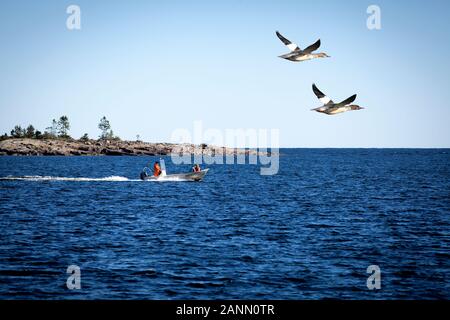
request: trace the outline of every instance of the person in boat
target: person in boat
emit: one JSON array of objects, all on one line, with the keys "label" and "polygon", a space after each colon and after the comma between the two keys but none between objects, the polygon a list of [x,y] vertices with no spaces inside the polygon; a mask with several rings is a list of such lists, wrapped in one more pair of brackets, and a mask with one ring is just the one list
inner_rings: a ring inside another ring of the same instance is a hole
[{"label": "person in boat", "polygon": [[160,165],[158,161],[157,160],[154,164],[153,169],[153,173],[155,177],[158,177],[162,173]]},{"label": "person in boat", "polygon": [[197,164],[196,163],[192,169],[193,172],[200,172],[201,170],[200,166]]}]

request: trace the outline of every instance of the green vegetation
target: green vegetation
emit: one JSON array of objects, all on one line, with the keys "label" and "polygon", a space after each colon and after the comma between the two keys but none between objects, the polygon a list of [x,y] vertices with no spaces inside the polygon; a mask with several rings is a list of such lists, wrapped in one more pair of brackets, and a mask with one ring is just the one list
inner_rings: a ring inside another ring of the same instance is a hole
[{"label": "green vegetation", "polygon": [[[45,139],[54,139],[73,140],[69,133],[71,127],[69,119],[65,114],[57,120],[53,119],[50,126],[46,128],[43,133],[30,124],[28,127],[24,128],[17,124],[10,132],[10,136],[6,133],[0,136],[0,141],[13,138]],[[120,140],[119,136],[115,136],[111,128],[110,122],[109,122],[104,115],[100,120],[98,127],[101,131],[101,135],[99,136],[99,140]],[[91,140],[86,132],[79,140],[85,142]]]},{"label": "green vegetation", "polygon": [[70,129],[70,125],[69,120],[67,116],[61,116],[57,124],[58,137],[65,138],[65,139],[70,138],[70,135],[69,137],[68,132]]},{"label": "green vegetation", "polygon": [[110,123],[104,115],[100,120],[98,127],[101,131],[101,135],[99,136],[99,140],[120,140],[120,138],[119,137],[114,135],[113,131],[112,131]]},{"label": "green vegetation", "polygon": [[26,133],[24,129],[22,129],[22,127],[18,125],[16,125],[12,131],[11,129],[11,134],[10,132],[11,137],[15,138],[19,138],[24,137],[25,133]]},{"label": "green vegetation", "polygon": [[45,133],[44,131],[44,136],[46,136],[46,138],[56,138],[57,136],[57,126],[58,124],[56,120],[54,118],[52,121],[52,125],[49,127],[47,127]]},{"label": "green vegetation", "polygon": [[29,125],[25,131],[25,137],[27,138],[31,138],[35,137],[35,128],[31,125]]},{"label": "green vegetation", "polygon": [[87,133],[85,133],[82,137],[81,136],[79,140],[81,141],[85,141],[83,142],[89,141],[89,137]]}]

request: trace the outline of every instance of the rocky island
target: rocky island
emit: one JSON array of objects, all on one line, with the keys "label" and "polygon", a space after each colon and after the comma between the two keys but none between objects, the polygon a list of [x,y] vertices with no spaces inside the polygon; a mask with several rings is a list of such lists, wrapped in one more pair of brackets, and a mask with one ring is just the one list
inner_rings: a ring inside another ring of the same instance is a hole
[{"label": "rocky island", "polygon": [[0,137],[0,155],[27,156],[98,156],[102,155],[115,156],[131,156],[146,155],[151,156],[175,154],[184,155],[205,155],[213,156],[217,155],[221,156],[230,155],[267,155],[267,152],[262,152],[252,149],[247,149],[231,148],[201,144],[152,143],[140,141],[138,134],[136,141],[127,141],[121,139],[113,133],[109,120],[104,115],[100,120],[98,126],[100,130],[100,134],[98,139],[90,139],[87,133],[78,139],[72,138],[69,134],[70,127],[69,118],[64,115],[57,119],[53,119],[50,127],[47,127],[44,132],[39,131],[32,125],[23,128],[19,125],[14,126],[9,135],[6,133]]},{"label": "rocky island", "polygon": [[70,156],[93,155],[127,156],[150,155],[167,155],[174,152],[197,155],[201,154],[206,155],[259,155],[260,153],[255,150],[220,147],[215,146],[187,144],[159,143],[152,143],[137,141],[107,140],[85,140],[63,139],[41,139],[19,138],[12,138],[0,141],[0,155],[5,155],[28,156],[34,155],[45,156]]}]

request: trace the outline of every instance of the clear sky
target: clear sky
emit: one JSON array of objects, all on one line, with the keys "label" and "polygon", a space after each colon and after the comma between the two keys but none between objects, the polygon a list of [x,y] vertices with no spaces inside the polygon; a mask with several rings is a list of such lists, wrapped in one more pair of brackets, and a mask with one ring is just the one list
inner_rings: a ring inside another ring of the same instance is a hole
[{"label": "clear sky", "polygon": [[[18,1],[1,1],[0,8],[0,132],[9,132],[16,123],[25,126],[31,123],[40,130],[50,125],[51,119],[67,114],[72,124],[71,135],[77,138],[86,132],[93,137],[99,136],[98,121],[104,115],[110,120],[114,132],[124,139],[134,139],[138,133],[145,141],[169,141],[172,131],[178,128],[192,129],[194,121],[201,120],[204,127],[217,129],[254,128],[279,129],[281,147],[450,147],[450,41],[449,1],[259,1],[81,1]],[[275,29],[304,48],[320,38],[323,42],[320,51],[328,53],[332,58],[295,63],[277,58],[288,50],[275,35]],[[359,94],[356,103],[367,109],[331,116],[309,111],[320,104],[310,88],[313,82],[335,101],[340,101],[355,93]],[[70,31],[66,28],[67,8],[71,3],[81,7],[81,30]],[[367,6],[375,4],[381,8],[381,30],[367,30]]]}]

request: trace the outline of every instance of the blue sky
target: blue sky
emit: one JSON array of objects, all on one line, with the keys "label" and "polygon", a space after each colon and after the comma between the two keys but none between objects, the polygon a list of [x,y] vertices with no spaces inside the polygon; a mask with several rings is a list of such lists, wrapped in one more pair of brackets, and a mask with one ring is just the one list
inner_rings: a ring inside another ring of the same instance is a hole
[{"label": "blue sky", "polygon": [[[201,120],[205,128],[227,129],[240,128],[275,128],[280,130],[281,147],[450,147],[450,79],[449,1],[163,1],[56,1],[2,1],[0,13],[0,132],[9,132],[15,124],[27,125],[31,123],[40,130],[49,126],[52,118],[67,114],[72,124],[71,135],[77,138],[86,132],[93,137],[98,136],[97,122],[104,114],[110,121],[115,133],[124,139],[134,139],[138,133],[145,141],[169,141],[172,131],[178,128],[192,129],[194,121]],[[319,38],[323,41],[320,49],[332,57],[297,64],[276,57],[288,51],[275,36],[275,29],[304,48]],[[367,109],[330,117],[309,110],[320,105],[310,89],[313,82],[335,101],[340,101],[355,93],[359,94],[356,103]],[[71,3],[81,7],[81,31],[69,31],[66,27],[66,9]],[[372,3],[381,7],[382,30],[371,31],[366,28],[367,8]]]}]

